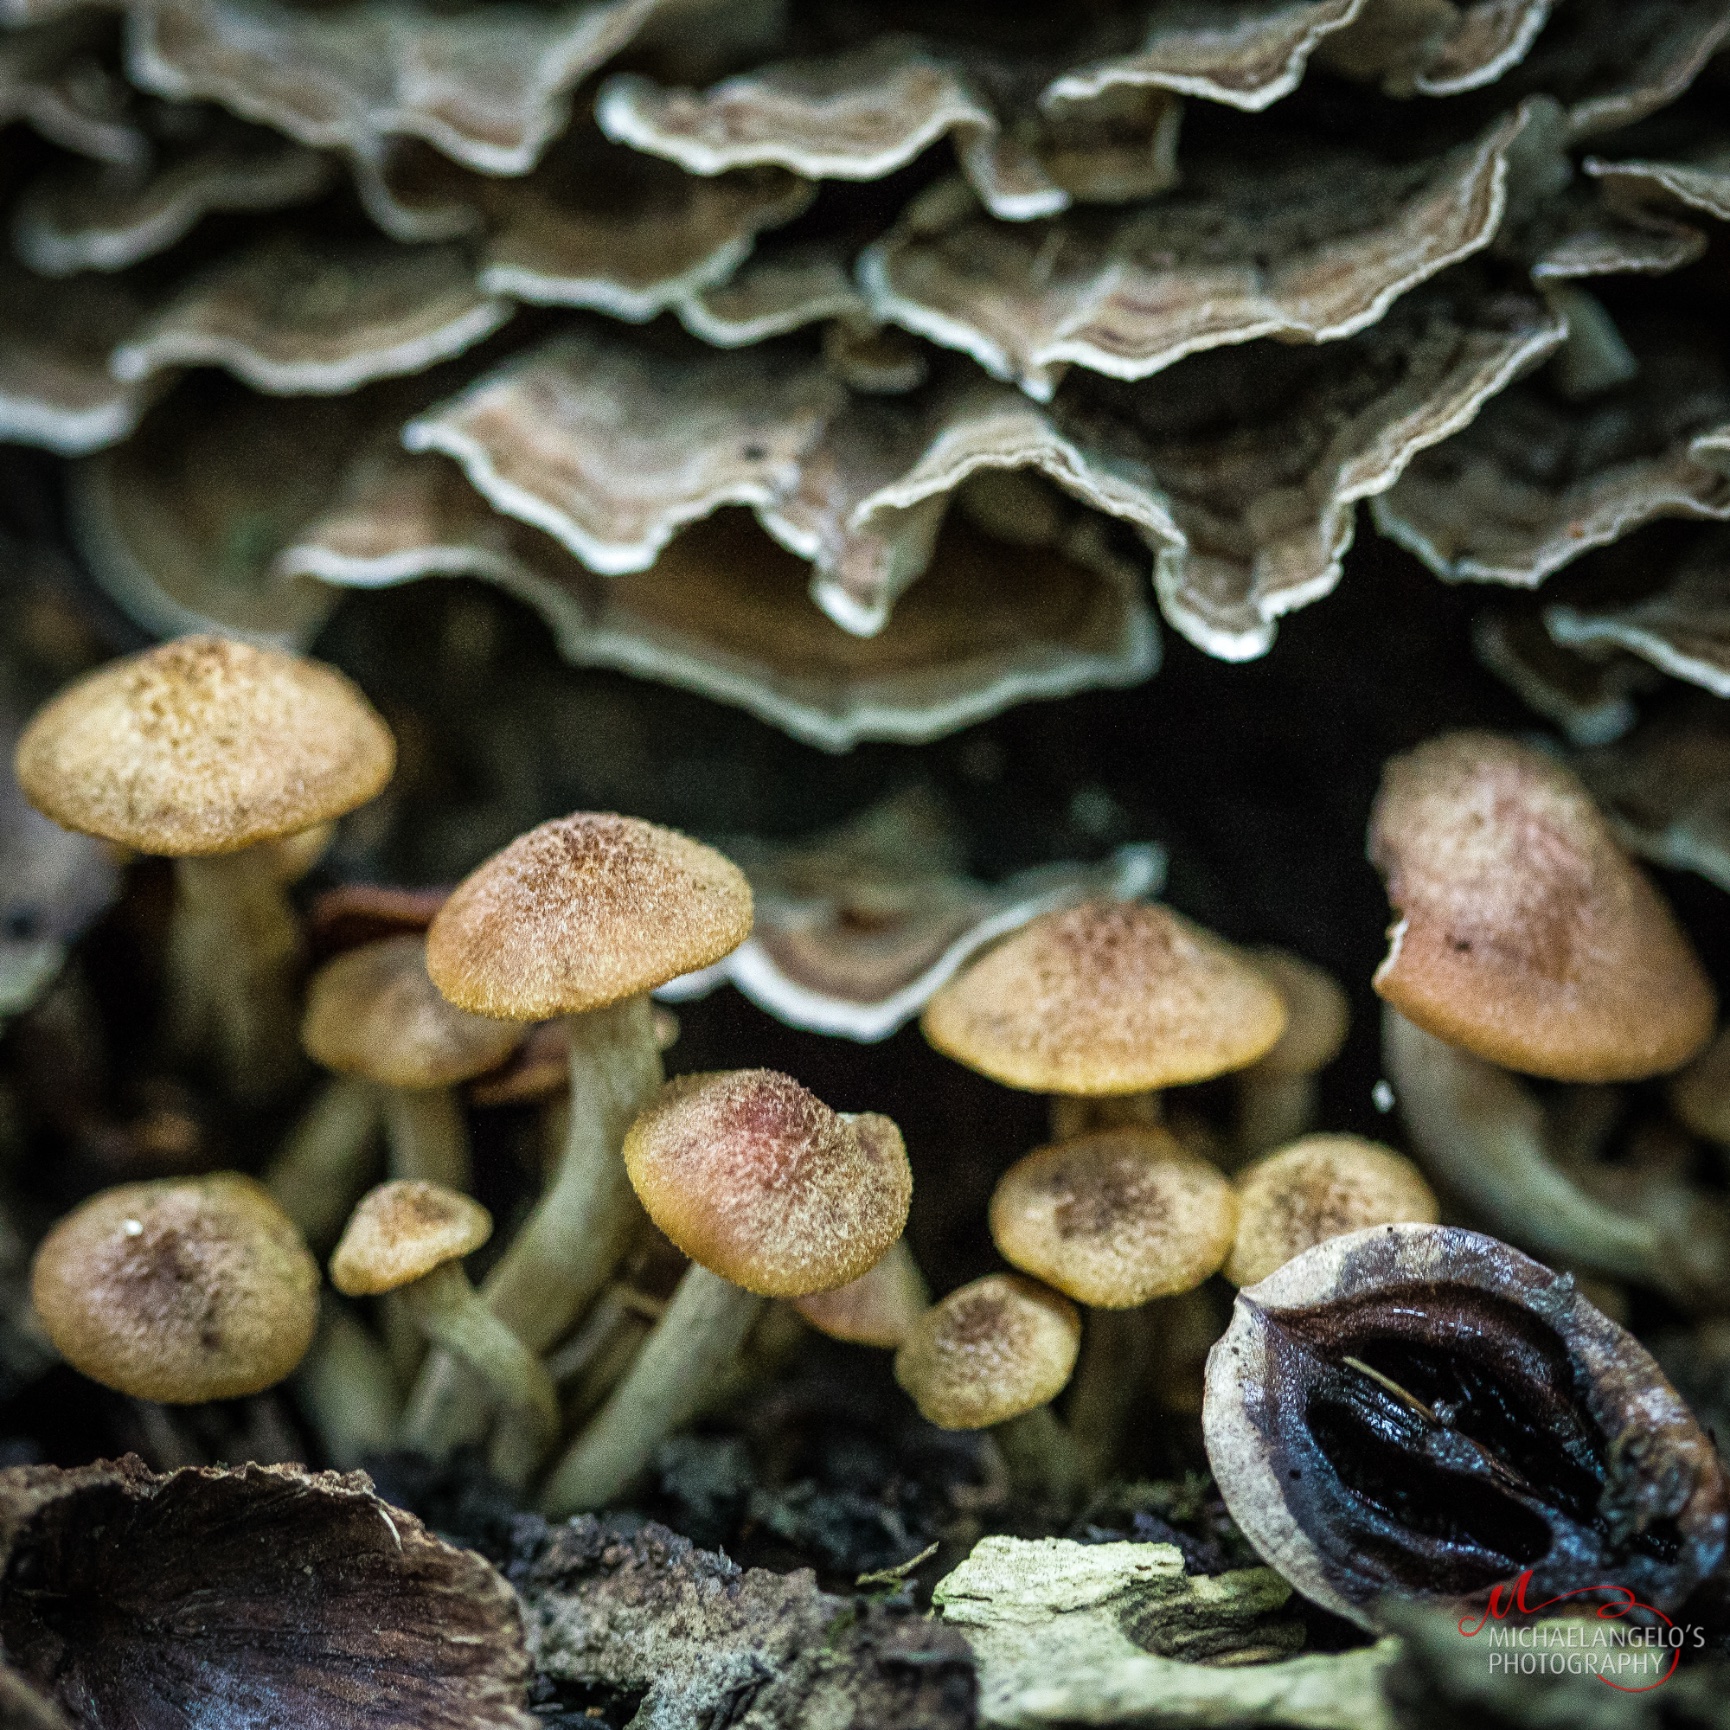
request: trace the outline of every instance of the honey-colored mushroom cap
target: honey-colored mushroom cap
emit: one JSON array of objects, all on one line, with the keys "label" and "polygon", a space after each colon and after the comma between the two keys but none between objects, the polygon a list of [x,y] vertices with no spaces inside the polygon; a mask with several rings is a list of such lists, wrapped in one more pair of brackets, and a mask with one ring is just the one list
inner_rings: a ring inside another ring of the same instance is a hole
[{"label": "honey-colored mushroom cap", "polygon": [[438,1183],[405,1178],[386,1182],[369,1191],[356,1206],[329,1263],[333,1286],[346,1296],[376,1295],[408,1285],[447,1263],[461,1259],[486,1242],[493,1229],[489,1212],[469,1197]]},{"label": "honey-colored mushroom cap", "polygon": [[1286,1012],[1279,993],[1246,957],[1169,909],[1146,903],[1091,902],[1038,917],[981,958],[934,996],[921,1019],[926,1038],[940,1051],[1002,1083],[1024,1089],[1081,1095],[1133,1093],[1197,1081],[1243,1067],[1265,1054],[1285,1030]]},{"label": "honey-colored mushroom cap", "polygon": [[33,804],[63,826],[119,842],[147,853],[178,856],[221,853],[291,834],[342,815],[377,795],[393,774],[396,748],[388,727],[352,683],[332,668],[285,653],[222,638],[190,635],[99,668],[62,691],[37,713],[16,747],[16,776]]},{"label": "honey-colored mushroom cap", "polygon": [[279,1382],[299,1364],[316,1331],[319,1272],[291,1220],[259,1184],[236,1173],[123,1185],[98,1193],[60,1220],[37,1249],[32,1275],[32,1300],[52,1342],[73,1366],[92,1379],[133,1396],[168,1403],[197,1403],[254,1394]]},{"label": "honey-colored mushroom cap", "polygon": [[1169,1132],[1155,1128],[1126,1127],[1102,1130],[1036,1150],[1016,1162],[1001,1178],[989,1204],[990,1230],[1000,1252],[1012,1265],[1079,1301],[1099,1308],[1126,1308],[1193,1289],[1221,1267],[1232,1247],[1238,1208],[1231,1184],[1216,1168],[1185,1149]]},{"label": "honey-colored mushroom cap", "polygon": [[633,1124],[625,1140],[624,1159],[631,1182],[656,1226],[685,1254],[737,1286],[772,1297],[796,1297],[845,1285],[869,1271],[900,1237],[910,1207],[912,1180],[900,1132],[886,1116],[838,1114],[791,1078],[767,1069],[683,1076],[669,1083]]},{"label": "honey-colored mushroom cap", "polygon": [[929,1306],[929,1291],[905,1241],[901,1238],[875,1266],[847,1285],[793,1299],[793,1306],[805,1320],[827,1336],[851,1343],[892,1349],[902,1344]]},{"label": "honey-colored mushroom cap", "polygon": [[1294,1077],[1313,1075],[1327,1066],[1338,1055],[1349,1031],[1349,1005],[1344,990],[1328,972],[1283,949],[1269,947],[1253,950],[1252,959],[1278,991],[1287,1009],[1287,1026],[1276,1043],[1256,1064],[1260,1072],[1269,1076]]},{"label": "honey-colored mushroom cap", "polygon": [[1372,1226],[1394,1223],[1436,1223],[1439,1219],[1438,1201],[1416,1165],[1387,1147],[1353,1135],[1309,1135],[1256,1161],[1237,1176],[1238,1226],[1225,1272],[1239,1286],[1254,1284],[1298,1254],[1323,1240]]},{"label": "honey-colored mushroom cap", "polygon": [[1530,748],[1490,733],[1462,732],[1434,739],[1387,764],[1371,819],[1369,845],[1399,919],[1373,984],[1382,997],[1423,1030],[1503,1067],[1561,1080],[1605,1082],[1636,1079],[1675,1069],[1696,1053],[1710,1037],[1716,1006],[1712,988],[1670,911],[1641,870],[1625,855],[1581,784],[1568,770]]},{"label": "honey-colored mushroom cap", "polygon": [[927,1420],[947,1430],[976,1429],[991,1426],[1050,1402],[1070,1380],[1080,1346],[1080,1315],[1071,1301],[1018,1274],[991,1274],[953,1291],[926,1312],[895,1356],[895,1376]]},{"label": "honey-colored mushroom cap", "polygon": [[387,1086],[418,1090],[451,1085],[493,1069],[512,1053],[525,1036],[522,1024],[479,1016],[454,1006],[437,991],[426,971],[424,939],[405,934],[350,950],[325,964],[310,981],[301,1037],[309,1056],[329,1070],[361,1076]]},{"label": "honey-colored mushroom cap", "polygon": [[452,893],[428,929],[428,971],[441,992],[459,1007],[500,1018],[535,1020],[600,1008],[722,959],[750,933],[752,914],[751,890],[743,874],[720,853],[679,833],[637,819],[609,814],[582,813],[538,825],[485,862]]}]

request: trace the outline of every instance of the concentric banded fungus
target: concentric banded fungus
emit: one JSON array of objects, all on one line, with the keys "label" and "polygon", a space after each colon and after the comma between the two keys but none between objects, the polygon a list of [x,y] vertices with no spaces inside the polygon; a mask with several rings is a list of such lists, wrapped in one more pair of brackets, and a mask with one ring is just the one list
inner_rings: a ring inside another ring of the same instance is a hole
[{"label": "concentric banded fungus", "polygon": [[[396,1179],[371,1190],[357,1206],[330,1261],[331,1283],[347,1297],[396,1293],[429,1342],[443,1348],[484,1381],[505,1406],[491,1453],[492,1466],[506,1482],[520,1486],[555,1441],[560,1420],[556,1392],[539,1358],[481,1301],[459,1263],[492,1235],[492,1217],[477,1202],[438,1183]],[[410,1447],[427,1444],[411,1419],[404,1435]]]},{"label": "concentric banded fungus", "polygon": [[[543,1351],[563,1334],[604,1283],[637,1211],[620,1154],[627,1126],[662,1081],[649,995],[655,986],[719,959],[744,939],[751,927],[751,891],[741,872],[718,853],[673,831],[624,816],[583,813],[541,824],[478,868],[447,899],[427,932],[427,968],[434,983],[451,1002],[476,1014],[525,1021],[567,1017],[571,1075],[569,1128],[557,1174],[484,1285],[493,1312],[534,1351]],[[461,1401],[450,1374],[435,1358],[423,1372],[413,1419],[430,1444],[445,1438]]]},{"label": "concentric banded fungus", "polygon": [[250,1096],[270,1094],[298,1062],[292,994],[301,945],[271,848],[258,846],[330,821],[374,797],[391,777],[395,744],[383,721],[345,677],[319,664],[222,638],[188,637],[100,668],[61,692],[32,719],[16,750],[16,776],[33,804],[63,825],[176,860],[177,906],[170,951],[173,1005],[187,1044],[218,1049],[234,1089]]},{"label": "concentric banded fungus", "polygon": [[0,1472],[0,1633],[10,1667],[80,1727],[109,1730],[125,1725],[239,1722],[398,1730],[534,1730],[524,1699],[530,1669],[512,1590],[479,1556],[436,1540],[414,1517],[379,1500],[363,1474],[310,1473],[292,1465],[189,1469],[158,1477],[132,1457],[72,1470],[31,1466]]},{"label": "concentric banded fungus", "polygon": [[1270,1051],[1285,1029],[1286,1011],[1276,989],[1230,946],[1166,908],[1144,903],[1095,902],[1041,916],[976,960],[929,1001],[920,1023],[930,1044],[961,1063],[1009,1086],[1080,1098],[1138,1095],[1215,1076],[1244,1066]]},{"label": "concentric banded fungus", "polygon": [[340,1075],[359,1077],[382,1088],[394,1177],[426,1179],[459,1190],[469,1187],[468,1135],[453,1087],[502,1064],[525,1037],[522,1024],[470,1014],[446,1001],[427,975],[425,940],[404,935],[355,948],[325,964],[310,980],[302,1029],[303,1045],[314,1060]]},{"label": "concentric banded fungus", "polygon": [[1236,1234],[1224,1272],[1238,1286],[1254,1285],[1289,1260],[1318,1243],[1372,1226],[1396,1223],[1436,1223],[1439,1218],[1438,1202],[1416,1166],[1389,1148],[1353,1135],[1309,1135],[1258,1160],[1237,1177],[1238,1218]]},{"label": "concentric banded fungus", "polygon": [[1316,1075],[1337,1057],[1349,1029],[1349,1004],[1343,989],[1328,972],[1285,950],[1264,948],[1254,951],[1254,960],[1275,986],[1287,1010],[1286,1028],[1274,1046],[1259,1060],[1237,1073],[1238,1115],[1235,1137],[1240,1155],[1261,1154],[1303,1135],[1313,1126],[1316,1108]]},{"label": "concentric banded fungus", "polygon": [[1725,1481],[1711,1442],[1639,1343],[1579,1297],[1572,1281],[1481,1234],[1431,1225],[1388,1225],[1327,1240],[1239,1295],[1230,1329],[1210,1354],[1204,1428],[1212,1471],[1235,1522],[1270,1564],[1314,1601],[1365,1626],[1375,1626],[1383,1596],[1467,1605],[1529,1570],[1531,1602],[1611,1582],[1660,1609],[1674,1608],[1723,1561],[1727,1524]]},{"label": "concentric banded fungus", "polygon": [[1122,1310],[1195,1288],[1221,1267],[1231,1249],[1239,1213],[1230,1183],[1161,1128],[1121,1128],[1095,1132],[1026,1154],[1003,1175],[992,1195],[989,1216],[993,1241],[1009,1263],[1084,1304]]},{"label": "concentric banded fungus", "polygon": [[1682,932],[1650,883],[1622,852],[1582,786],[1567,770],[1527,747],[1488,733],[1460,733],[1439,738],[1389,762],[1372,816],[1369,846],[1399,918],[1374,983],[1378,993],[1418,1027],[1506,1067],[1568,1081],[1632,1080],[1677,1068],[1705,1044],[1714,1020],[1714,993]]},{"label": "concentric banded fungus", "polygon": [[832,1339],[893,1350],[902,1344],[930,1305],[929,1289],[903,1238],[869,1271],[840,1287],[795,1298],[791,1302],[800,1315],[815,1328]]},{"label": "concentric banded fungus", "polygon": [[100,1192],[61,1219],[39,1245],[32,1270],[32,1301],[52,1341],[72,1365],[95,1380],[138,1398],[189,1405],[257,1393],[288,1376],[306,1352],[317,1323],[318,1270],[291,1222],[256,1182],[230,1172],[208,1177],[126,1185]]},{"label": "concentric banded fungus", "polygon": [[765,1296],[793,1298],[846,1286],[881,1261],[902,1234],[913,1186],[900,1131],[878,1114],[837,1114],[792,1079],[768,1070],[679,1077],[632,1123],[623,1154],[632,1184],[653,1221],[693,1262],[624,1381],[556,1469],[545,1491],[545,1504],[555,1516],[604,1504],[637,1477],[663,1439],[694,1413],[708,1383],[736,1353]]}]

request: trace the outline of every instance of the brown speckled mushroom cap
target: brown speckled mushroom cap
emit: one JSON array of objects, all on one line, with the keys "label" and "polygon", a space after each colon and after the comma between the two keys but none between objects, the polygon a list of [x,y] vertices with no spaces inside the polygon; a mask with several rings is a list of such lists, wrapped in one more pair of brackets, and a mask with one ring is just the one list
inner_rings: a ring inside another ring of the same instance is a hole
[{"label": "brown speckled mushroom cap", "polygon": [[900,1346],[929,1306],[929,1291],[904,1239],[899,1239],[875,1266],[845,1286],[793,1299],[793,1306],[806,1321],[829,1337],[852,1343],[891,1349]]},{"label": "brown speckled mushroom cap", "polygon": [[1584,788],[1569,770],[1515,741],[1484,732],[1460,732],[1432,740],[1387,763],[1371,819],[1369,847],[1399,918],[1374,983],[1379,994],[1421,1029],[1503,1067],[1561,1080],[1605,1082],[1636,1079],[1676,1069],[1709,1039],[1715,1013],[1715,996],[1685,936],[1649,880],[1621,849]]},{"label": "brown speckled mushroom cap", "polygon": [[628,1131],[623,1154],[629,1178],[654,1224],[685,1254],[739,1287],[768,1296],[790,1298],[844,1286],[874,1267],[902,1234],[911,1200],[912,1179],[899,1129],[878,1113],[838,1114],[792,1078],[767,1069],[681,1076],[668,1084]]},{"label": "brown speckled mushroom cap", "polygon": [[450,1086],[503,1064],[525,1036],[523,1024],[475,1015],[451,1004],[436,989],[426,971],[424,938],[405,934],[350,950],[325,964],[310,980],[302,1029],[302,1044],[314,1060],[332,1071],[358,1075],[387,1086],[416,1089]]},{"label": "brown speckled mushroom cap", "polygon": [[1349,1004],[1343,989],[1329,973],[1289,951],[1265,946],[1252,951],[1253,962],[1276,988],[1287,1009],[1287,1026],[1274,1046],[1257,1062],[1258,1071],[1269,1076],[1294,1077],[1314,1075],[1332,1062],[1343,1045],[1349,1029]]},{"label": "brown speckled mushroom cap", "polygon": [[1350,1135],[1322,1134],[1305,1137],[1250,1164],[1237,1178],[1239,1225],[1224,1272],[1238,1286],[1255,1284],[1296,1255],[1329,1238],[1373,1226],[1394,1223],[1435,1223],[1440,1219],[1438,1201],[1418,1168],[1409,1160],[1376,1142]]},{"label": "brown speckled mushroom cap", "polygon": [[939,1051],[1007,1086],[1086,1096],[1140,1092],[1193,1082],[1243,1067],[1269,1051],[1284,1030],[1287,1015],[1279,994],[1246,957],[1169,909],[1147,903],[1093,901],[1039,917],[990,951],[931,998],[921,1022],[927,1038]]},{"label": "brown speckled mushroom cap", "polygon": [[119,842],[146,853],[177,856],[223,853],[291,834],[342,815],[380,793],[395,768],[395,741],[382,719],[348,679],[330,667],[285,653],[211,636],[188,636],[99,668],[62,691],[37,713],[16,747],[16,776],[33,804],[63,826]]},{"label": "brown speckled mushroom cap", "polygon": [[489,1239],[493,1224],[490,1212],[469,1197],[438,1183],[409,1179],[387,1181],[368,1192],[356,1206],[329,1263],[332,1284],[347,1297],[374,1295],[407,1286],[446,1263],[462,1259]]},{"label": "brown speckled mushroom cap", "polygon": [[540,824],[484,863],[453,892],[429,927],[427,958],[430,975],[446,998],[472,1012],[510,1019],[535,1020],[601,1008],[719,960],[742,942],[752,927],[752,894],[745,876],[720,853],[679,833],[641,820],[610,814],[582,813]]},{"label": "brown speckled mushroom cap", "polygon": [[1069,1299],[1017,1274],[991,1274],[951,1292],[926,1312],[895,1356],[895,1376],[926,1419],[942,1428],[956,1430],[986,1428],[1047,1403],[1063,1389],[1072,1374],[1080,1345],[1080,1315]]},{"label": "brown speckled mushroom cap", "polygon": [[59,1221],[38,1247],[32,1271],[32,1300],[52,1342],[72,1365],[93,1380],[139,1398],[168,1403],[198,1403],[253,1394],[278,1383],[297,1366],[311,1342],[317,1323],[319,1272],[293,1224],[262,1186],[236,1173],[122,1185],[93,1196]]},{"label": "brown speckled mushroom cap", "polygon": [[1171,1133],[1157,1128],[1123,1127],[1083,1135],[1024,1155],[1001,1177],[989,1205],[990,1230],[1000,1253],[1013,1265],[1080,1302],[1103,1308],[1126,1308],[1193,1289],[1221,1267],[1232,1247],[1238,1212],[1233,1186],[1215,1167],[1186,1150]]}]

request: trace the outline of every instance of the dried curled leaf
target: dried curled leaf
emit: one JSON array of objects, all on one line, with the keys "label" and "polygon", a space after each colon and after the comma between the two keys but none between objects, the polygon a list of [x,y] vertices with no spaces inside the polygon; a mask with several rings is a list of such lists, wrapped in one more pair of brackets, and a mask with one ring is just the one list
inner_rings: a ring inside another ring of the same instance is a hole
[{"label": "dried curled leaf", "polygon": [[1174,195],[1129,213],[1074,212],[1046,224],[1002,225],[977,217],[937,233],[909,224],[865,250],[860,277],[877,316],[972,356],[988,371],[1048,400],[1066,363],[1126,379],[1145,378],[1191,353],[1266,336],[1305,343],[1337,340],[1376,322],[1402,293],[1491,242],[1503,217],[1509,155],[1534,110],[1530,105],[1493,123],[1479,138],[1431,157],[1393,164],[1347,148],[1280,134],[1264,122],[1231,151],[1210,153],[1186,164],[1185,186]]},{"label": "dried curled leaf", "polygon": [[363,1474],[310,1473],[293,1466],[194,1467],[158,1477],[130,1458],[71,1470],[31,1466],[0,1472],[0,1548],[5,1560],[0,1626],[10,1674],[87,1730],[209,1722],[291,1723],[326,1730],[534,1730],[523,1700],[529,1672],[518,1609],[508,1586],[479,1556],[434,1539],[413,1516],[382,1503]]},{"label": "dried curled leaf", "polygon": [[927,788],[915,787],[812,839],[786,844],[742,836],[728,838],[725,848],[752,883],[755,921],[751,936],[725,960],[660,992],[675,1001],[704,994],[726,980],[785,1024],[864,1041],[884,1039],[918,1013],[931,996],[979,947],[1050,909],[1091,898],[1132,899],[1158,892],[1164,880],[1164,855],[1156,846],[1126,846],[1100,865],[1054,864],[1021,871],[998,883],[983,883],[965,873],[960,833],[950,814]]},{"label": "dried curled leaf", "polygon": [[1545,378],[1521,383],[1506,391],[1464,431],[1421,456],[1373,507],[1377,526],[1445,578],[1534,586],[1582,553],[1619,538],[1643,522],[1663,516],[1730,517],[1730,388],[1713,335],[1670,318],[1652,319],[1623,332],[1638,369],[1630,381],[1582,402],[1570,402]]},{"label": "dried curled leaf", "polygon": [[1553,605],[1544,612],[1546,626],[1557,643],[1590,650],[1613,646],[1641,657],[1671,675],[1697,685],[1720,697],[1730,696],[1730,530],[1717,528],[1701,532],[1660,587],[1644,598],[1625,604]]},{"label": "dried curled leaf", "polygon": [[398,135],[417,136],[464,165],[492,174],[524,174],[570,119],[572,88],[631,40],[667,0],[582,0],[546,7],[483,3],[450,10],[418,0],[355,0],[312,11],[277,0],[139,0],[130,12],[127,51],[130,76],[143,89],[176,99],[209,99],[314,147],[341,150],[363,161],[376,158],[384,139]]},{"label": "dried curled leaf", "polygon": [[141,323],[112,354],[114,376],[131,383],[176,365],[221,365],[259,390],[277,394],[340,394],[381,378],[420,372],[486,339],[510,317],[509,304],[478,289],[465,253],[454,247],[398,248],[385,242],[337,243],[285,232],[228,257],[199,276]]},{"label": "dried curled leaf", "polygon": [[118,271],[176,245],[208,214],[221,211],[268,211],[308,202],[324,191],[332,178],[329,159],[269,133],[233,126],[152,163],[148,168],[121,176],[84,164],[47,172],[26,188],[13,213],[15,247],[25,263],[42,274],[64,276],[87,270]]},{"label": "dried curled leaf", "polygon": [[111,350],[135,327],[142,309],[128,286],[88,276],[66,284],[49,282],[28,272],[0,264],[0,301],[6,308],[0,324],[0,437],[73,456],[117,443],[131,433],[157,389],[157,381],[121,381],[108,370]]}]

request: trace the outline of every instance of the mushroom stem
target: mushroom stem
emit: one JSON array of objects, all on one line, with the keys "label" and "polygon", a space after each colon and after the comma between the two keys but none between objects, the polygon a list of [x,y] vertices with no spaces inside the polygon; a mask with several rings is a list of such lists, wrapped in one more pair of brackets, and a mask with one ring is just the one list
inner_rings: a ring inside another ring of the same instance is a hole
[{"label": "mushroom stem", "polygon": [[388,1088],[382,1098],[392,1178],[429,1180],[466,1193],[471,1186],[471,1165],[468,1132],[454,1089],[443,1086],[422,1089]]},{"label": "mushroom stem", "polygon": [[557,1465],[542,1494],[542,1508],[551,1519],[606,1505],[632,1482],[647,1465],[661,1442],[698,1410],[712,1378],[732,1361],[765,1301],[696,1263],[685,1272],[667,1309],[638,1354],[627,1375]]},{"label": "mushroom stem", "polygon": [[299,1403],[321,1441],[329,1461],[340,1469],[354,1468],[369,1454],[388,1448],[400,1418],[400,1401],[386,1350],[347,1304],[326,1293],[322,1299],[319,1331],[308,1354],[296,1372],[293,1385]]},{"label": "mushroom stem", "polygon": [[302,962],[301,935],[284,890],[279,859],[270,845],[256,845],[231,853],[176,859],[176,900],[168,947],[170,1018],[175,1049],[187,1057],[212,1053],[227,1087],[236,1097],[255,1102],[273,1097],[295,1078],[303,1062],[298,1043],[296,985]]},{"label": "mushroom stem", "polygon": [[1384,1011],[1383,1058],[1413,1144],[1430,1174],[1475,1209],[1500,1233],[1536,1253],[1557,1256],[1599,1272],[1648,1284],[1662,1284],[1659,1265],[1660,1232],[1652,1224],[1599,1203],[1581,1190],[1548,1158],[1541,1107],[1510,1073],[1422,1031],[1390,1006]]},{"label": "mushroom stem", "polygon": [[1004,1457],[1012,1485],[1026,1497],[1066,1511],[1077,1506],[1081,1498],[1085,1477],[1083,1458],[1074,1433],[1060,1421],[1048,1403],[1001,1422],[991,1431]]},{"label": "mushroom stem", "polygon": [[1237,1075],[1236,1151],[1247,1161],[1301,1138],[1313,1127],[1317,1116],[1318,1084],[1313,1074],[1275,1073],[1253,1065]]},{"label": "mushroom stem", "polygon": [[[448,1262],[400,1289],[400,1297],[427,1338],[476,1372],[508,1409],[501,1418],[490,1459],[491,1467],[506,1484],[521,1486],[558,1436],[559,1412],[555,1389],[542,1363],[482,1300],[458,1263]],[[425,1449],[411,1413],[401,1432],[406,1447]]]},{"label": "mushroom stem", "polygon": [[[482,1287],[487,1304],[532,1351],[545,1352],[565,1334],[605,1285],[640,1214],[619,1152],[629,1124],[662,1084],[662,1066],[647,994],[569,1018],[571,1082],[565,1143],[553,1180]],[[484,1429],[485,1412],[477,1406],[476,1391],[448,1356],[434,1352],[425,1365],[411,1401],[411,1420],[429,1453],[442,1455]]]},{"label": "mushroom stem", "polygon": [[378,1095],[373,1085],[354,1078],[339,1077],[325,1083],[265,1172],[265,1185],[314,1250],[326,1251],[335,1243],[352,1206],[366,1186],[369,1173],[366,1155],[381,1116]]},{"label": "mushroom stem", "polygon": [[1086,1312],[1082,1350],[1067,1405],[1067,1429],[1082,1477],[1091,1489],[1103,1483],[1117,1466],[1132,1414],[1144,1403],[1143,1369],[1157,1349],[1153,1336],[1153,1305],[1143,1305],[1128,1309],[1092,1309]]},{"label": "mushroom stem", "polygon": [[1158,1127],[1165,1121],[1162,1093],[1154,1090],[1120,1095],[1090,1096],[1054,1094],[1050,1097],[1050,1128],[1052,1142],[1066,1141],[1097,1130],[1120,1127]]}]

